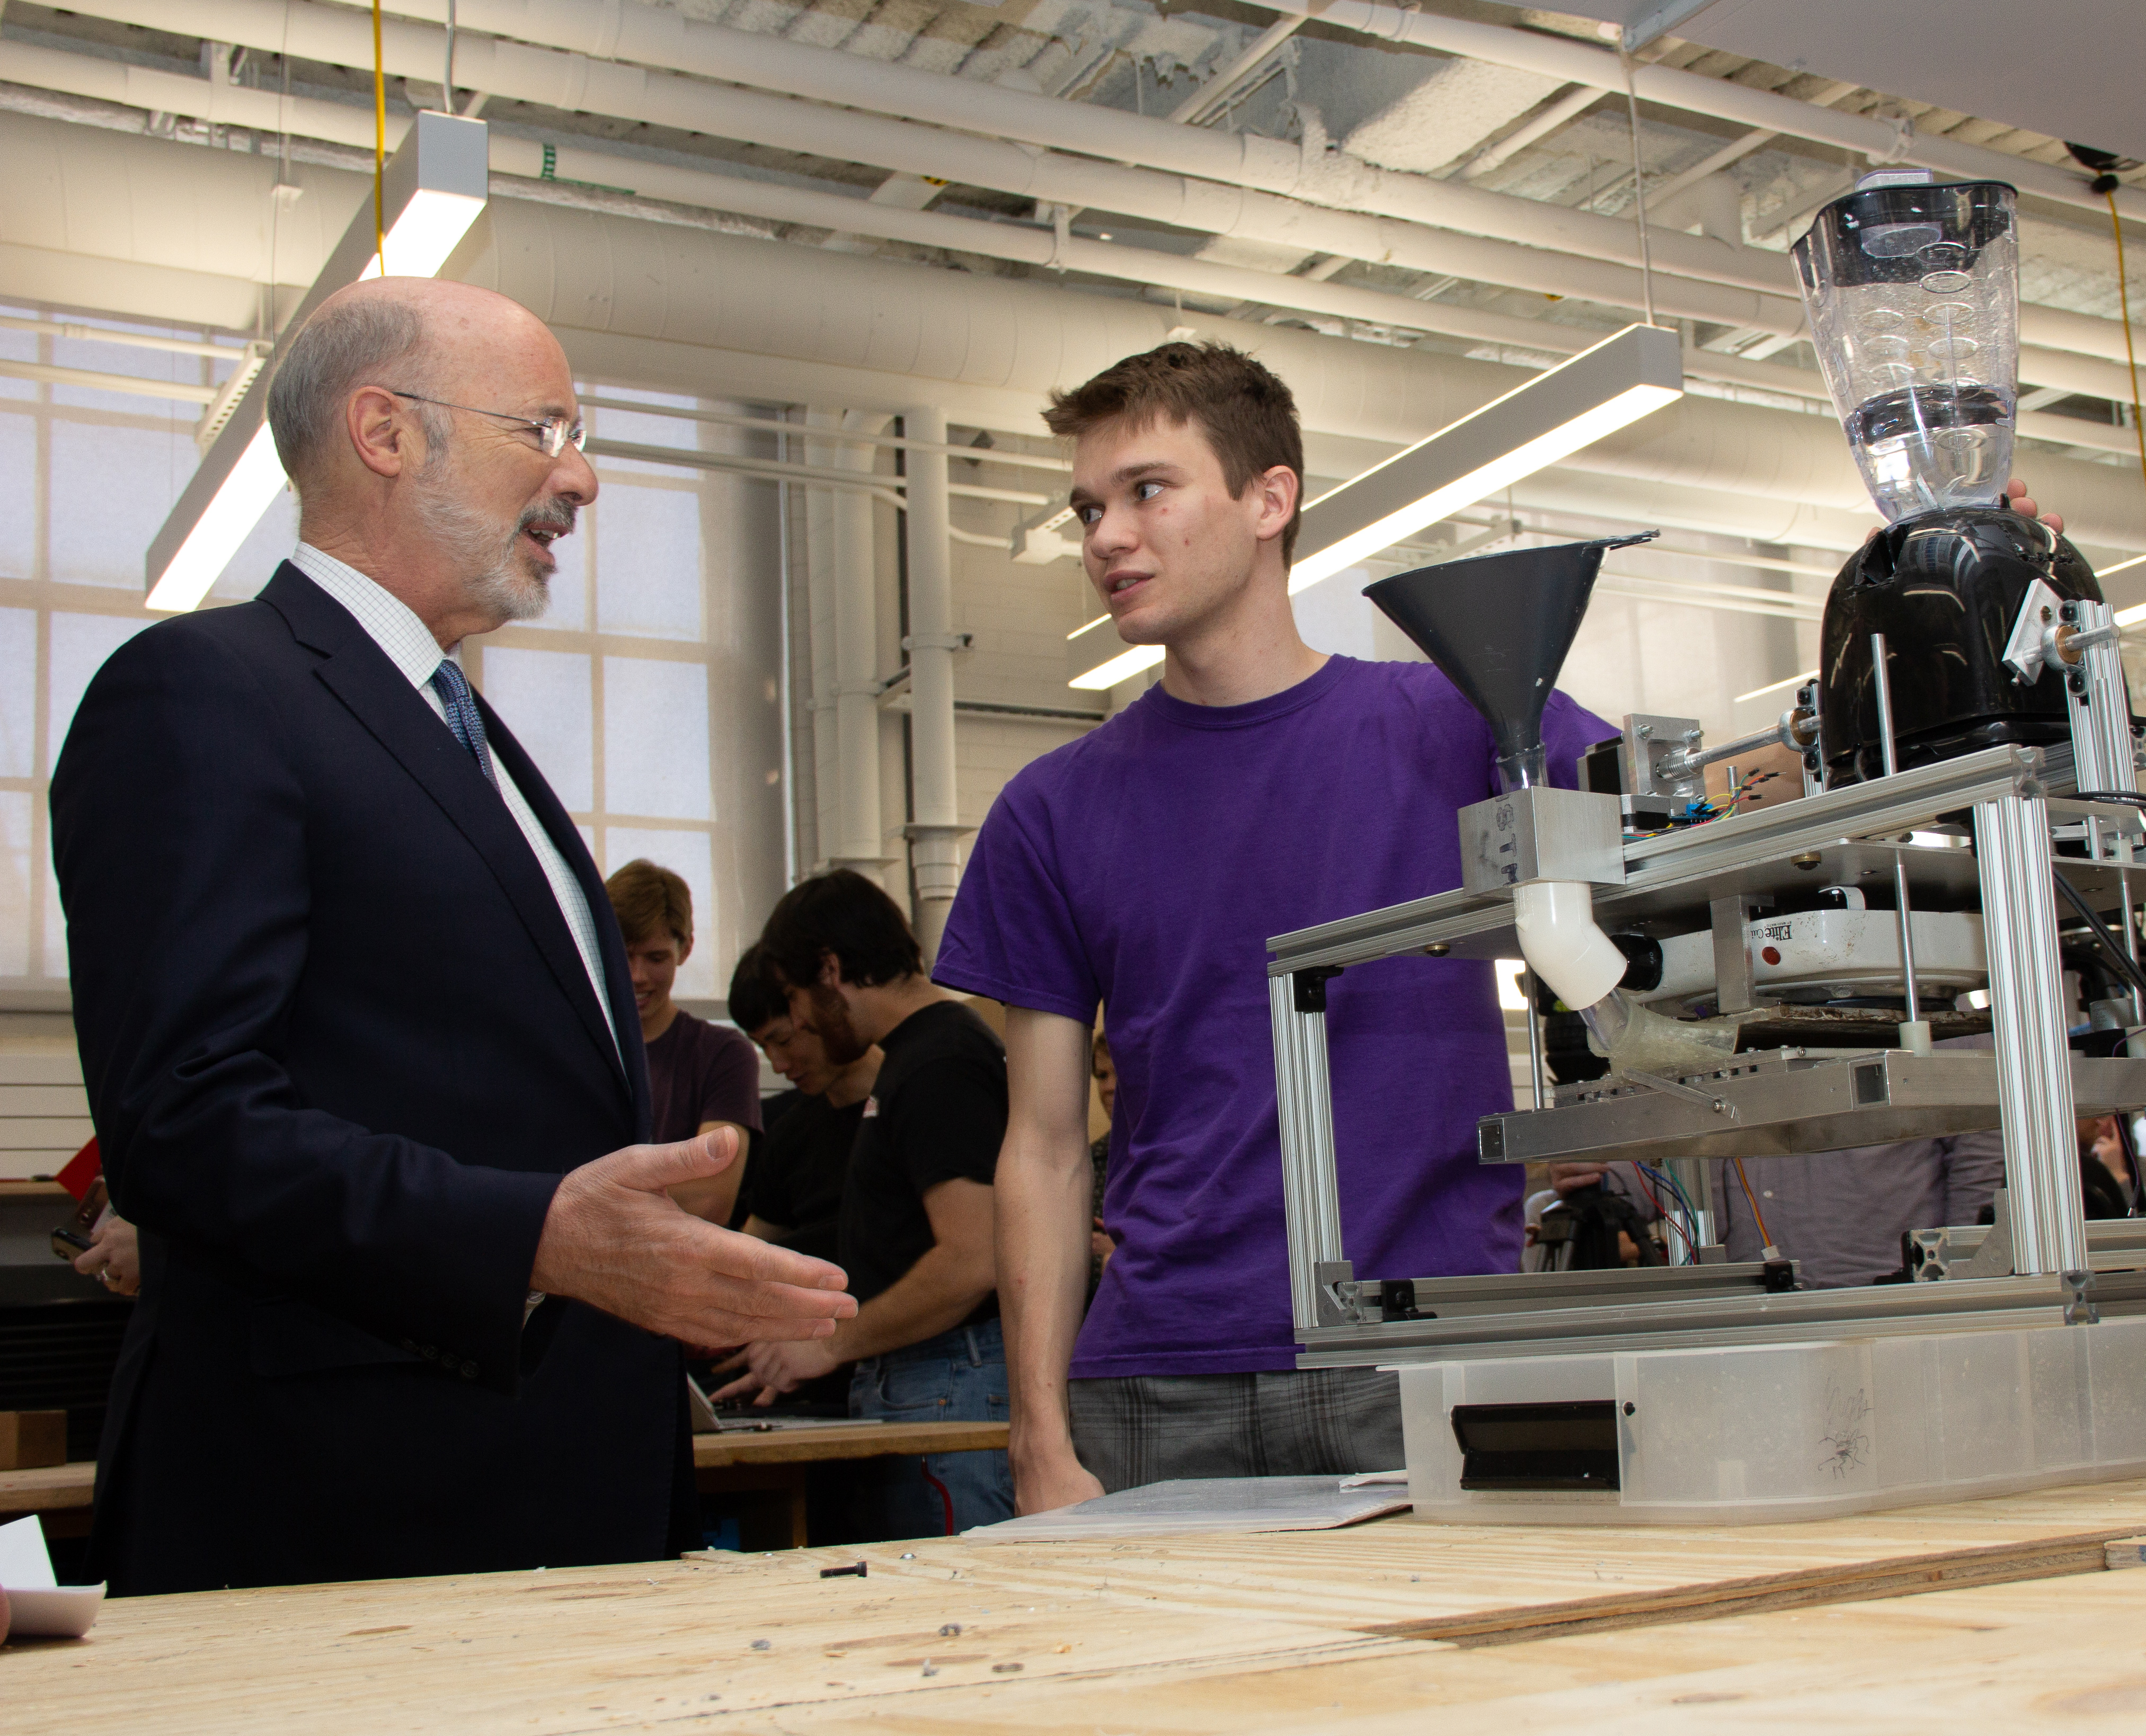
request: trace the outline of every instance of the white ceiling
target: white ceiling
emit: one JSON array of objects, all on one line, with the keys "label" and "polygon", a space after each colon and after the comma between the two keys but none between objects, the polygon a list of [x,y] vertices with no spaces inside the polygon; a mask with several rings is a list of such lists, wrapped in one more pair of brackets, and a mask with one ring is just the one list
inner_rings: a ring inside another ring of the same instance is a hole
[{"label": "white ceiling", "polygon": [[[1797,71],[1814,72],[2146,160],[2146,102],[2140,94],[2146,68],[2146,4],[2140,0],[2039,0],[2029,7],[2003,0],[1718,0],[1670,26],[1677,37]],[[1664,10],[1663,0],[1583,0],[1564,9],[1624,24]]]}]

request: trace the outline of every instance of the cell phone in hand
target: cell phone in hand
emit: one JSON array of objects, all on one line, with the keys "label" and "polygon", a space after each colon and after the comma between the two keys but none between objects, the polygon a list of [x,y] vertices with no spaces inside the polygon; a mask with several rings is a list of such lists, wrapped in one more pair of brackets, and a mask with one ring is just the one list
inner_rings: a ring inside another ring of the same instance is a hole
[{"label": "cell phone in hand", "polygon": [[70,1262],[92,1245],[95,1228],[108,1206],[108,1192],[103,1178],[100,1176],[92,1182],[69,1220],[51,1230],[51,1247],[55,1256]]}]

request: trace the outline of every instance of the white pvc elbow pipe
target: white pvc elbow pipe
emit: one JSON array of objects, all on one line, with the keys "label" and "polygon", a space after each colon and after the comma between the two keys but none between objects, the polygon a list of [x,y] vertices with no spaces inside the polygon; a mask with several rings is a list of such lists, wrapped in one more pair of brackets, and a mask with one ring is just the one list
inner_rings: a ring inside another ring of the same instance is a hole
[{"label": "white pvc elbow pipe", "polygon": [[1595,1005],[1619,985],[1628,966],[1625,956],[1592,918],[1591,888],[1587,883],[1545,880],[1524,884],[1515,890],[1515,925],[1522,951],[1530,969],[1570,1008],[1577,1011]]}]

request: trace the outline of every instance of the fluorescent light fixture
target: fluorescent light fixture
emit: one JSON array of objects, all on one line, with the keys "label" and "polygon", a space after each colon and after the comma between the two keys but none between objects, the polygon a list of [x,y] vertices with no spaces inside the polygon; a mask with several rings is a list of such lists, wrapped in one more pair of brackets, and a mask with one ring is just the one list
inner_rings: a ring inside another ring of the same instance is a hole
[{"label": "fluorescent light fixture", "polygon": [[1741,703],[1798,686],[1815,677],[1820,671],[1814,669],[1758,688],[1736,696],[1734,703]]},{"label": "fluorescent light fixture", "polygon": [[[376,254],[359,277],[362,281],[385,275],[414,277],[435,277],[484,207],[486,197],[419,187],[383,239],[387,270],[382,270],[380,255]],[[482,127],[482,122],[467,121],[460,123]]]},{"label": "fluorescent light fixture", "polygon": [[1095,691],[1108,689],[1162,661],[1165,653],[1161,646],[1143,645],[1129,647],[1120,654],[1071,679],[1068,685],[1075,689]]},{"label": "fluorescent light fixture", "polygon": [[[264,372],[243,392],[146,556],[147,607],[180,612],[198,606],[286,482],[265,419],[267,376]],[[428,111],[419,113],[386,168],[382,192],[387,223],[384,248],[387,270],[397,276],[436,276],[483,208],[488,194],[488,131],[482,121]],[[307,293],[281,328],[294,333],[326,297],[348,284],[382,274],[371,198],[367,198]]]},{"label": "fluorescent light fixture", "polygon": [[1160,645],[1126,646],[1118,635],[1112,618],[1107,615],[1092,620],[1068,636],[1069,686],[1085,691],[1104,691],[1160,662],[1165,653]]},{"label": "fluorescent light fixture", "polygon": [[1304,511],[1289,589],[1295,595],[1433,523],[1440,521],[1677,399],[1684,392],[1680,347],[1675,333],[1657,327],[1633,325],[1309,503]]},{"label": "fluorescent light fixture", "polygon": [[[160,611],[185,611],[198,605],[287,481],[262,412],[261,394],[250,392],[252,433],[242,440],[226,433],[239,447],[222,481],[200,506],[197,515],[152,583],[146,606]],[[155,575],[157,554],[177,516],[176,510],[152,551],[151,572]]]},{"label": "fluorescent light fixture", "polygon": [[[1426,526],[1454,515],[1667,404],[1683,394],[1682,355],[1676,333],[1637,324],[1615,334],[1305,506],[1289,585],[1290,595],[1300,593]],[[1107,688],[1161,661],[1161,646],[1125,647],[1105,619],[1077,632],[1069,642],[1069,686],[1088,690]]]},{"label": "fluorescent light fixture", "polygon": [[[2139,604],[2116,612],[2112,617],[2114,624],[2120,627],[2129,627],[2146,621],[2146,604]],[[2099,579],[2104,580],[2146,565],[2146,555],[2139,555],[2103,570],[2098,576]]]}]

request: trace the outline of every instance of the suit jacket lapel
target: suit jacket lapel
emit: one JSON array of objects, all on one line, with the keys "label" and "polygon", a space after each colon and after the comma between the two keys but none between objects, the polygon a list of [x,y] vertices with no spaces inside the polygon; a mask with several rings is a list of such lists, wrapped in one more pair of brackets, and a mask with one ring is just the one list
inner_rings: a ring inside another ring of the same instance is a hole
[{"label": "suit jacket lapel", "polygon": [[[487,864],[581,1022],[630,1096],[633,1095],[633,1069],[621,1063],[626,1030],[614,1044],[571,932],[548,880],[499,793],[486,782],[476,763],[360,623],[294,566],[287,562],[259,596],[285,616],[298,641],[325,656],[315,673],[432,799]],[[559,809],[556,801],[517,743],[509,768],[533,810]],[[586,856],[570,822],[565,826],[576,855]],[[606,959],[606,975],[615,980],[625,975],[622,948],[616,975]]]}]

